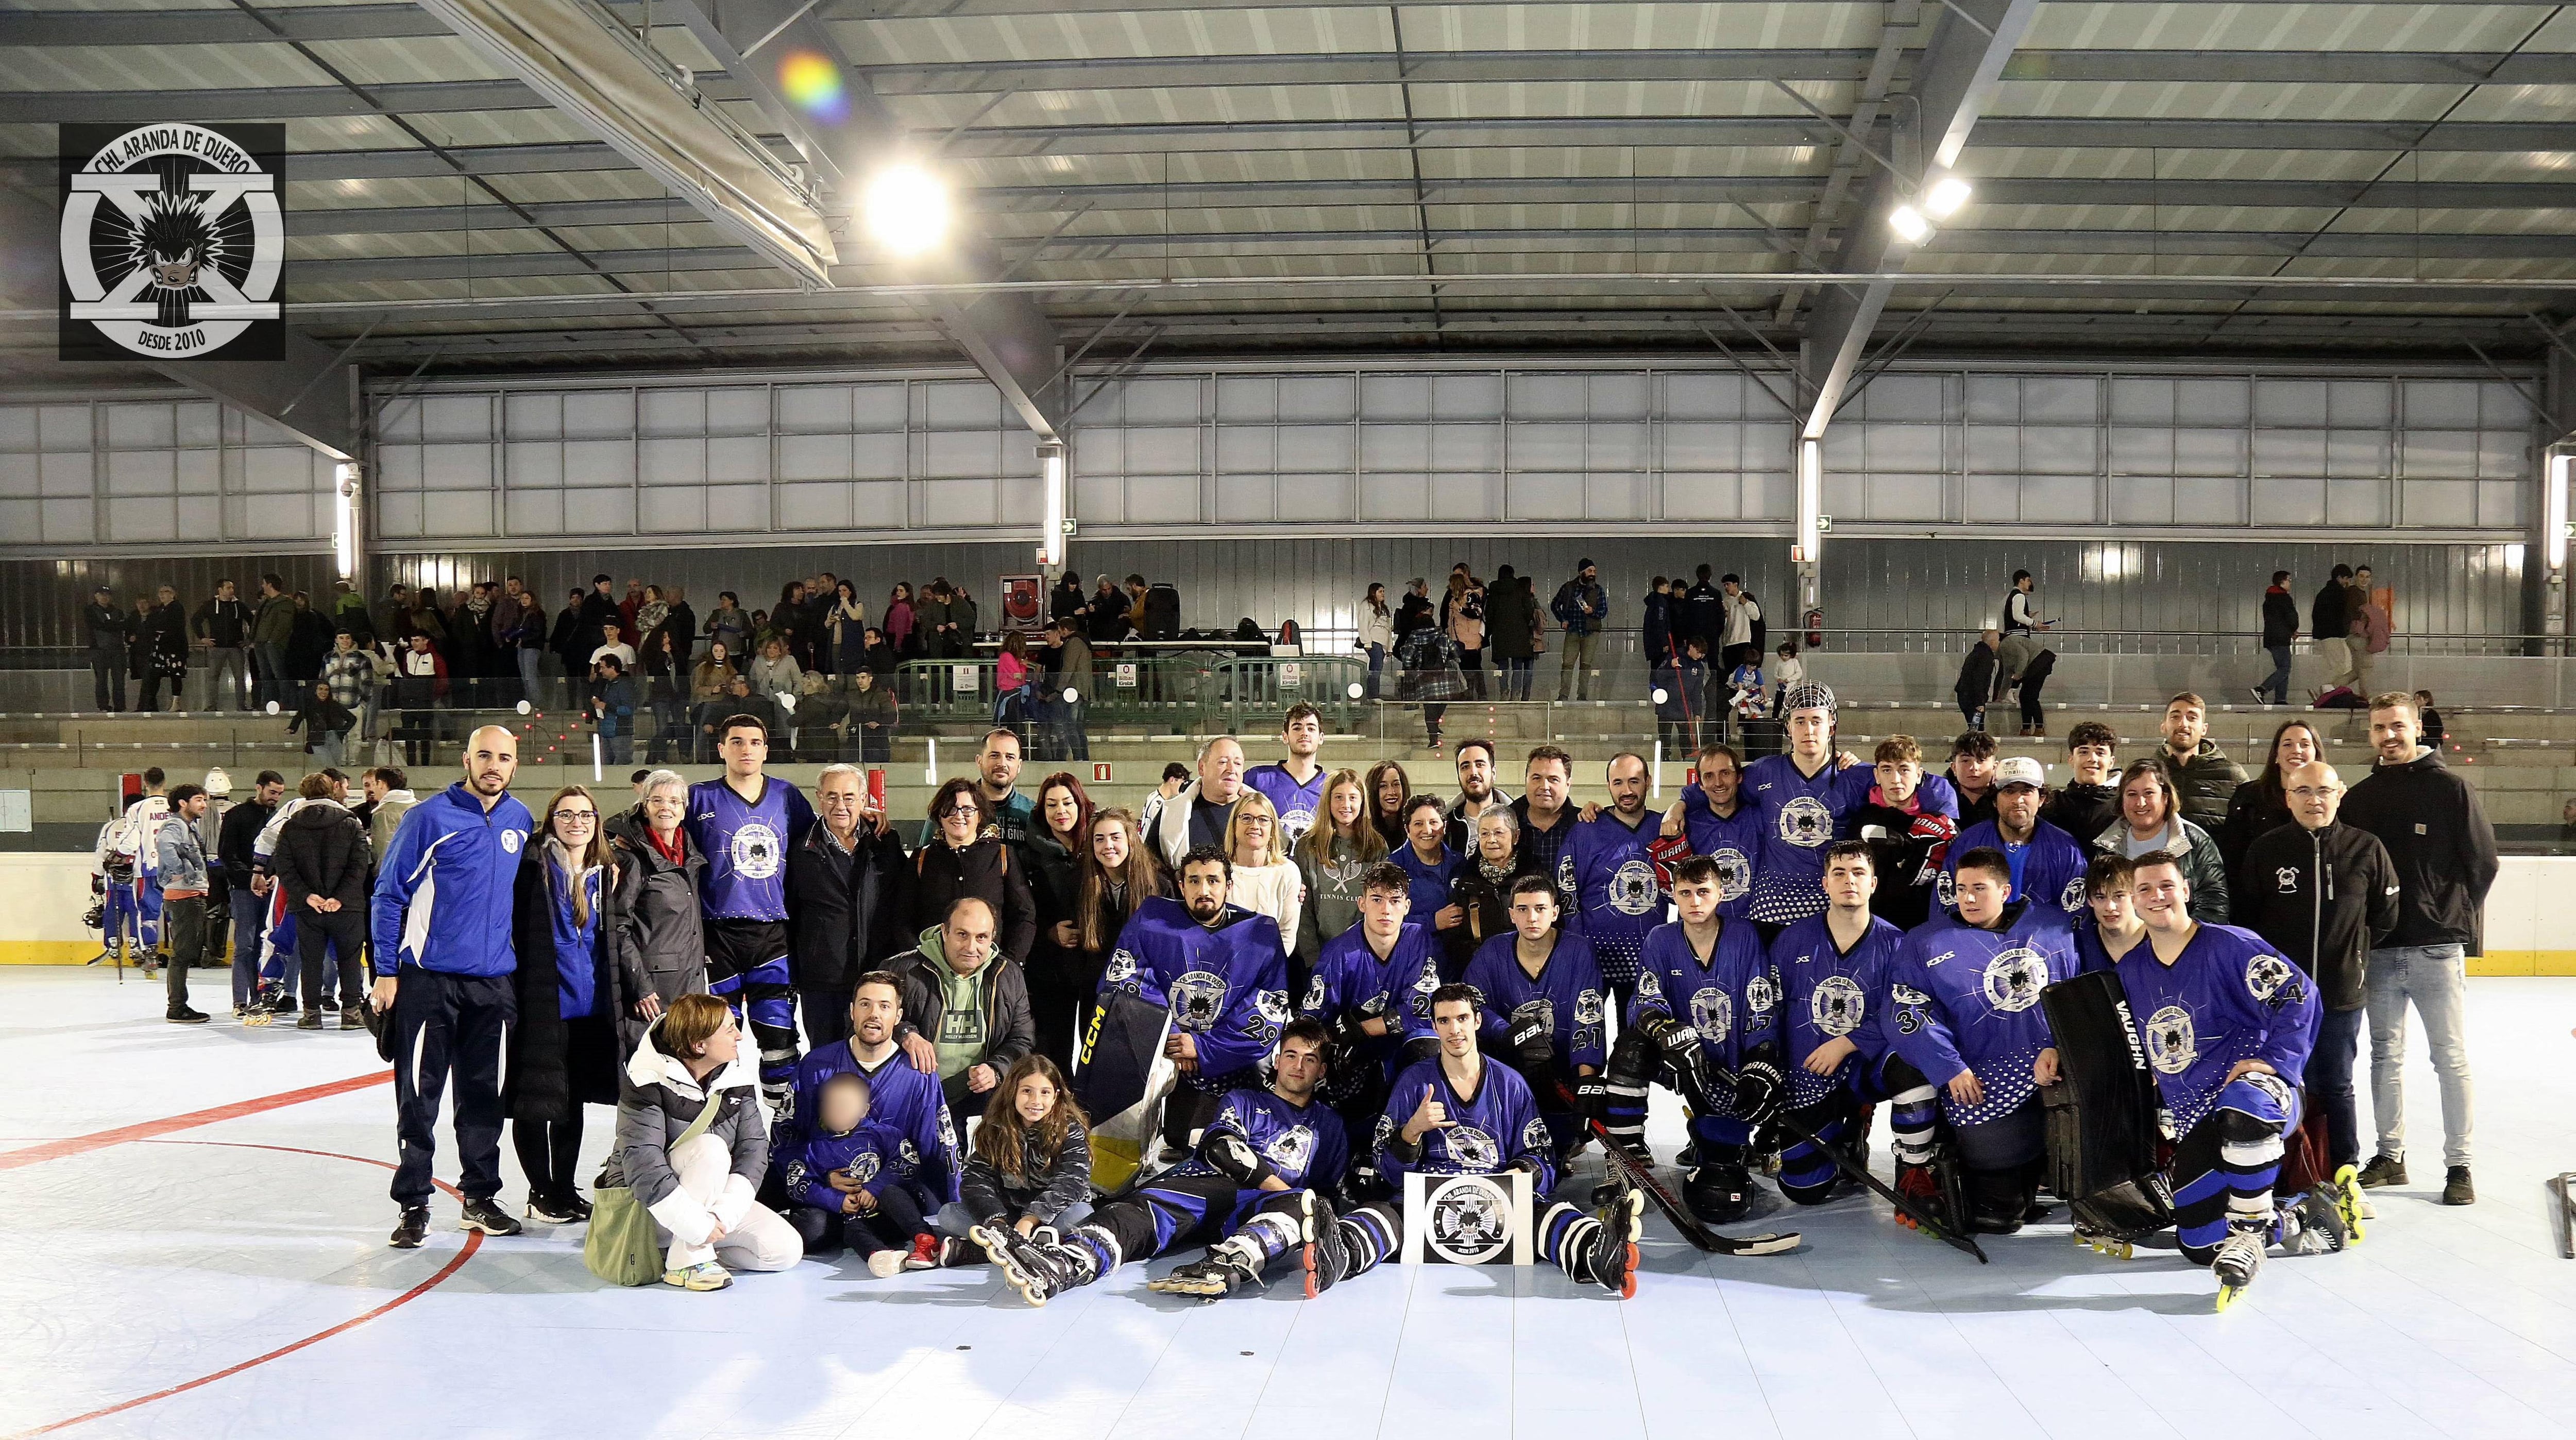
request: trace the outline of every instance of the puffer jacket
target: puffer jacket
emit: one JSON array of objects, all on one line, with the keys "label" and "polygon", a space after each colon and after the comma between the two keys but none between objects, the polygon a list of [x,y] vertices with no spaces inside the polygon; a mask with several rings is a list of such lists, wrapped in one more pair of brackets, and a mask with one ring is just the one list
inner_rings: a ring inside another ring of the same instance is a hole
[{"label": "puffer jacket", "polygon": [[174,814],[165,814],[158,822],[154,832],[157,854],[159,883],[164,893],[185,892],[207,893],[210,885],[207,860],[195,826]]},{"label": "puffer jacket", "polygon": [[[610,1167],[616,1174],[601,1181],[629,1186],[640,1203],[683,1245],[703,1245],[717,1222],[733,1230],[756,1202],[757,1188],[767,1166],[771,1142],[758,1097],[753,1068],[745,1052],[701,1083],[681,1060],[664,1053],[658,1042],[663,1020],[656,1020],[625,1065]],[[712,1205],[701,1203],[682,1187],[669,1159],[670,1147],[710,1103],[722,1107],[704,1133],[727,1147],[731,1158],[727,1180]]]},{"label": "puffer jacket", "polygon": [[365,914],[373,855],[365,827],[343,806],[326,798],[307,801],[283,822],[270,866],[285,889],[290,908],[304,910],[308,895],[339,901],[345,912]]},{"label": "puffer jacket", "polygon": [[[2145,849],[2162,849],[2184,858],[2183,873],[2191,892],[2188,908],[2191,917],[2202,924],[2230,924],[2231,902],[2227,867],[2220,848],[2208,832],[2188,819],[2170,816],[2161,842]],[[2131,845],[2128,823],[2117,819],[2094,838],[2094,848],[2107,853],[2129,855],[2147,853]]]},{"label": "puffer jacket", "polygon": [[2171,777],[2183,817],[2203,829],[2215,831],[2224,825],[2231,799],[2247,777],[2243,768],[2224,755],[2214,740],[2203,739],[2188,758],[2177,761],[2169,751],[2160,748],[2152,758],[2159,760]]},{"label": "puffer jacket", "polygon": [[1070,1205],[1089,1202],[1092,1196],[1090,1147],[1086,1128],[1077,1121],[1070,1126],[1062,1144],[1048,1154],[1033,1131],[1023,1135],[1021,1175],[1016,1180],[979,1154],[970,1156],[965,1165],[961,1185],[963,1203],[976,1222],[988,1224],[1009,1223],[1026,1216],[1041,1225],[1053,1223]]},{"label": "puffer jacket", "polygon": [[615,1013],[622,1053],[632,1053],[639,1046],[648,1023],[633,1014],[632,1005],[648,993],[658,996],[665,1006],[682,995],[707,991],[708,979],[698,886],[707,862],[681,829],[684,859],[676,865],[651,844],[642,815],[633,809],[611,818],[606,825],[618,867],[618,883],[609,915],[615,931],[614,954],[623,1003]]}]

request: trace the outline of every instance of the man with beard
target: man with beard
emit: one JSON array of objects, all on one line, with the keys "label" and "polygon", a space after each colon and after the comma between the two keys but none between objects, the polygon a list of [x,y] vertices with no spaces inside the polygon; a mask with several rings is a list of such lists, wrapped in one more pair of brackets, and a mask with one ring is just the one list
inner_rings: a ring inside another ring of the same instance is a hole
[{"label": "man with beard", "polygon": [[762,773],[768,753],[768,729],[756,716],[732,715],[717,727],[717,746],[725,767],[721,777],[690,786],[685,822],[690,838],[707,860],[701,892],[710,992],[746,1016],[758,1048],[761,1090],[774,1114],[789,1101],[798,1058],[784,877],[791,848],[802,843],[816,818],[810,805],[794,785]]},{"label": "man with beard", "polygon": [[1759,807],[1746,802],[1740,789],[1744,767],[1740,755],[1729,745],[1711,740],[1698,750],[1695,781],[1685,787],[1678,802],[1664,812],[1653,854],[1658,863],[1667,867],[1688,855],[1705,856],[1715,862],[1719,891],[1719,914],[1729,920],[1748,919],[1762,846],[1762,817]]},{"label": "man with beard", "polygon": [[1323,734],[1320,712],[1311,704],[1300,702],[1290,707],[1284,719],[1281,738],[1286,752],[1283,760],[1251,768],[1243,777],[1243,785],[1268,797],[1277,815],[1284,846],[1290,848],[1315,824],[1324,802],[1323,787],[1327,775],[1318,758]]},{"label": "man with beard", "polygon": [[1526,762],[1524,795],[1512,804],[1520,826],[1519,848],[1528,858],[1531,872],[1550,878],[1558,888],[1558,902],[1561,909],[1573,909],[1579,901],[1562,861],[1578,815],[1568,803],[1571,787],[1571,756],[1559,747],[1543,744],[1530,750]]},{"label": "man with beard", "polygon": [[2099,721],[2086,721],[2073,726],[2068,735],[2068,766],[2071,778],[2050,797],[2042,809],[2042,819],[2086,844],[2120,817],[2116,732]]},{"label": "man with beard", "polygon": [[1457,742],[1454,752],[1461,793],[1448,810],[1444,842],[1450,851],[1466,857],[1476,850],[1476,821],[1490,805],[1509,805],[1512,798],[1497,791],[1493,783],[1495,774],[1494,749],[1490,741],[1472,738]]},{"label": "man with beard", "polygon": [[1623,1005],[1638,986],[1640,956],[1648,933],[1664,922],[1665,904],[1649,849],[1660,829],[1660,816],[1646,808],[1647,767],[1643,757],[1623,751],[1610,759],[1605,770],[1613,805],[1578,822],[1567,842],[1563,863],[1571,869],[1577,904],[1572,927],[1589,939],[1605,980]]},{"label": "man with beard", "polygon": [[1555,1097],[1559,1081],[1573,1088],[1580,1104],[1597,1114],[1605,1096],[1600,1073],[1606,1060],[1603,983],[1594,953],[1584,935],[1560,929],[1555,887],[1542,876],[1524,875],[1514,882],[1509,905],[1514,931],[1487,939],[1469,963],[1463,980],[1480,994],[1487,1039],[1520,1074],[1540,1106],[1558,1155],[1569,1157],[1581,1148],[1587,1136],[1584,1116],[1562,1108]]},{"label": "man with beard", "polygon": [[1192,1245],[1209,1246],[1206,1256],[1147,1283],[1149,1289],[1216,1300],[1259,1281],[1270,1264],[1293,1253],[1309,1299],[1339,1280],[1346,1263],[1333,1203],[1350,1157],[1342,1120],[1317,1095],[1327,1071],[1329,1040],[1321,1023],[1303,1018],[1287,1025],[1280,1036],[1274,1077],[1266,1089],[1241,1089],[1228,1094],[1189,1158],[1125,1194],[1105,1201],[1089,1219],[1061,1237],[1043,1229],[1025,1237],[1010,1225],[978,1226],[971,1232],[1027,1302],[1036,1307],[1055,1295],[1102,1279],[1124,1262],[1148,1260]]},{"label": "man with beard", "polygon": [[[1400,866],[1379,860],[1362,876],[1361,920],[1324,945],[1300,1008],[1302,1017],[1321,1023],[1339,1047],[1327,1096],[1350,1130],[1368,1134],[1383,1104],[1386,1086],[1408,1052],[1408,1042],[1430,1040],[1429,995],[1441,985],[1441,945],[1428,926],[1410,920],[1410,879]],[[1364,1157],[1355,1157],[1362,1168],[1374,1179],[1374,1166]]]},{"label": "man with beard", "polygon": [[1203,846],[1186,853],[1178,868],[1180,898],[1147,897],[1130,916],[1104,969],[1098,998],[1104,1006],[1120,993],[1169,1010],[1172,1019],[1163,1051],[1179,1070],[1180,1084],[1165,1104],[1163,1130],[1167,1143],[1187,1145],[1214,1116],[1226,1091],[1258,1085],[1258,1065],[1269,1053],[1288,1018],[1286,956],[1276,920],[1228,903],[1232,867],[1223,851]]},{"label": "man with beard", "polygon": [[[1877,880],[1871,846],[1846,840],[1828,849],[1824,881],[1828,910],[1788,927],[1773,944],[1769,955],[1784,990],[1784,1057],[1788,1064],[1790,1115],[1806,1130],[1838,1148],[1857,1141],[1865,1164],[1869,1107],[1890,1097],[1887,1075],[1888,1043],[1883,1019],[1888,1005],[1887,971],[1904,944],[1904,931],[1872,912]],[[1820,1203],[1832,1197],[1839,1169],[1831,1158],[1803,1139],[1783,1150],[1778,1182],[1783,1194],[1802,1204]]]},{"label": "man with beard", "polygon": [[1909,935],[1890,969],[1892,1044],[1910,1071],[1890,1073],[1896,1091],[1891,1119],[1900,1193],[1922,1205],[1940,1205],[1933,1168],[1954,1158],[1965,1175],[1970,1215],[1947,1217],[1952,1224],[1995,1235],[2018,1232],[2034,1203],[2046,1144],[2034,1065],[2052,1040],[2040,997],[2046,986],[2077,973],[2065,918],[2052,907],[2012,896],[2010,861],[1998,850],[1982,848],[1964,854],[1953,873],[1957,916],[1937,916]]},{"label": "man with beard", "polygon": [[[2002,760],[1995,771],[1994,817],[1964,830],[1949,849],[1954,857],[1987,847],[2003,852],[2010,864],[2012,894],[2025,897],[2042,910],[2053,909],[2070,922],[2085,911],[2084,882],[2088,853],[2080,842],[2039,817],[2044,789],[2044,773],[2038,761],[2023,756]],[[1945,866],[1944,882],[1950,882],[1957,866]]]},{"label": "man with beard", "polygon": [[[856,1071],[870,1086],[869,1124],[885,1126],[898,1136],[892,1165],[867,1183],[913,1182],[940,1206],[959,1199],[961,1171],[953,1125],[938,1075],[912,1064],[897,1039],[903,1020],[900,978],[880,969],[860,975],[849,1006],[849,1038],[820,1047],[804,1057],[794,1072],[794,1107],[773,1135],[771,1184],[784,1187],[783,1165],[803,1152],[824,1085],[836,1075]],[[828,1254],[840,1248],[841,1227],[831,1213],[814,1206],[789,1205],[786,1218],[801,1236],[808,1254]],[[858,1177],[835,1171],[822,1178],[844,1196],[864,1187]]]},{"label": "man with beard", "polygon": [[2176,809],[2182,816],[2215,835],[2223,826],[2235,789],[2246,781],[2246,774],[2207,734],[2207,707],[2200,696],[2186,691],[2171,697],[2159,727],[2163,743],[2154,755],[2171,777]]}]

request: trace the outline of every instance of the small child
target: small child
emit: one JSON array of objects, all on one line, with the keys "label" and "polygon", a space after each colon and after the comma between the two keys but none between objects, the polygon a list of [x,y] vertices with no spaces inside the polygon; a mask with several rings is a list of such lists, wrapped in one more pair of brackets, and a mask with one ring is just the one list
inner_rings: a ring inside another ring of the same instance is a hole
[{"label": "small child", "polygon": [[1794,640],[1783,640],[1775,649],[1780,661],[1774,672],[1774,694],[1776,711],[1777,701],[1789,691],[1808,682],[1808,671],[1799,653],[1798,642]]},{"label": "small child", "polygon": [[[954,1242],[933,1234],[925,1218],[929,1200],[914,1184],[893,1173],[901,1137],[891,1127],[867,1122],[872,1094],[865,1076],[846,1071],[827,1080],[818,1098],[816,1129],[784,1171],[784,1184],[793,1202],[840,1217],[846,1245],[865,1254],[870,1272],[883,1279],[905,1269],[934,1269],[947,1260]],[[858,1185],[846,1191],[831,1184],[834,1174]]]}]

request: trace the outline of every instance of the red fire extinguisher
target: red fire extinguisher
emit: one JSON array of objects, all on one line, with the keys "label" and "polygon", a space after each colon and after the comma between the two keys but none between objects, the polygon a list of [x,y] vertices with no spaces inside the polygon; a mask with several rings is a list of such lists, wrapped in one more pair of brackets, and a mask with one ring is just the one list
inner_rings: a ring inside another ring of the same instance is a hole
[{"label": "red fire extinguisher", "polygon": [[1811,649],[1820,648],[1824,642],[1824,612],[1820,606],[1809,608],[1805,613],[1803,619],[1806,646]]}]

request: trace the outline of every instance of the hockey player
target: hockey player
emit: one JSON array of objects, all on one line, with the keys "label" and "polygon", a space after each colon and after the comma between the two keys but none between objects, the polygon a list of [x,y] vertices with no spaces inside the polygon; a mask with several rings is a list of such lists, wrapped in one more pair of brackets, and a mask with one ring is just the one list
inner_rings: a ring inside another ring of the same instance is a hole
[{"label": "hockey player", "polygon": [[1826,908],[1821,883],[1824,849],[1843,833],[1845,817],[1866,799],[1876,772],[1833,750],[1837,702],[1830,687],[1812,681],[1787,690],[1781,700],[1791,748],[1756,761],[1745,771],[1744,784],[1762,817],[1762,854],[1758,863],[1750,916],[1770,939],[1787,925]]},{"label": "hockey player", "polygon": [[1908,935],[1890,971],[1890,1043],[1913,1073],[1890,1071],[1896,1091],[1892,1121],[1900,1192],[1920,1202],[1935,1201],[1931,1167],[1954,1159],[1967,1180],[1969,1216],[1948,1218],[1983,1233],[2014,1234],[2028,1217],[2045,1157],[2044,1125],[2034,1066],[2051,1041],[2040,992],[2049,984],[2076,974],[2071,938],[2061,915],[2011,894],[2010,863],[2000,851],[1981,847],[1962,856],[1955,870],[1956,916],[1938,916]]},{"label": "hockey player", "polygon": [[[1401,868],[1381,859],[1362,876],[1361,920],[1323,947],[1300,1008],[1302,1016],[1320,1022],[1338,1045],[1325,1093],[1350,1133],[1369,1134],[1383,1105],[1388,1084],[1405,1059],[1409,1040],[1430,1048],[1429,996],[1441,985],[1440,946],[1426,927],[1409,919],[1409,878]],[[1366,1182],[1374,1183],[1374,1166],[1364,1157],[1355,1157],[1355,1171],[1366,1170]]]},{"label": "hockey player", "polygon": [[1341,1119],[1316,1097],[1326,1070],[1329,1038],[1320,1022],[1300,1018],[1280,1034],[1274,1078],[1266,1089],[1238,1089],[1225,1096],[1188,1158],[1127,1193],[1101,1203],[1088,1220],[1060,1237],[1044,1227],[1024,1236],[1013,1225],[977,1225],[969,1236],[992,1256],[1008,1281],[1031,1306],[1104,1277],[1125,1262],[1146,1260],[1192,1245],[1209,1245],[1209,1255],[1149,1283],[1149,1288],[1217,1299],[1258,1280],[1270,1263],[1294,1252],[1310,1298],[1340,1279],[1346,1265],[1331,1198],[1340,1184],[1349,1155]]},{"label": "hockey player", "polygon": [[[870,1083],[868,1119],[896,1133],[895,1162],[876,1177],[880,1184],[906,1182],[931,1199],[931,1211],[960,1198],[961,1168],[954,1129],[937,1073],[920,1069],[905,1056],[896,1038],[902,1019],[900,979],[888,971],[870,971],[858,977],[850,1005],[850,1036],[807,1054],[794,1070],[792,1105],[773,1135],[771,1182],[785,1190],[790,1162],[805,1151],[810,1117],[819,1116],[821,1088],[836,1075],[855,1071]],[[786,1196],[786,1217],[802,1238],[808,1254],[828,1254],[841,1248],[843,1228],[835,1212],[796,1201]],[[823,1182],[846,1195],[861,1187],[857,1179],[835,1170]]]},{"label": "hockey player", "polygon": [[[2181,860],[2165,851],[2136,858],[2131,892],[2148,944],[2117,967],[2121,988],[2178,1141],[2169,1170],[2178,1237],[2185,1258],[2210,1267],[2220,1283],[2218,1306],[2223,1311],[2255,1278],[2269,1243],[2300,1249],[2341,1250],[2358,1225],[2359,1184],[2316,1187],[2292,1209],[2276,1210],[2273,1189],[2283,1154],[2283,1135],[2298,1124],[2302,1097],[2299,1084],[2317,1028],[2318,1000],[2313,980],[2251,930],[2194,922]],[[2035,1067],[2042,1084],[2055,1082],[2057,1054],[2044,1050]]]},{"label": "hockey player", "polygon": [[164,772],[155,766],[142,773],[146,792],[100,828],[93,851],[93,889],[102,901],[103,958],[134,958],[147,978],[157,970],[162,909],[156,832],[169,807],[162,789]]},{"label": "hockey player", "polygon": [[1286,754],[1283,760],[1251,768],[1243,777],[1243,785],[1266,796],[1273,804],[1286,845],[1291,848],[1314,825],[1325,804],[1323,789],[1327,775],[1319,760],[1322,733],[1320,713],[1313,705],[1301,701],[1290,707],[1284,719],[1281,737]]},{"label": "hockey player", "polygon": [[1606,1058],[1603,984],[1594,952],[1584,936],[1559,929],[1556,887],[1544,876],[1524,875],[1513,883],[1510,909],[1514,932],[1486,940],[1469,963],[1463,980],[1480,994],[1484,1044],[1518,1069],[1528,1091],[1535,1094],[1553,1139],[1554,1157],[1571,1157],[1587,1137],[1584,1116],[1559,1109],[1553,1098],[1560,1079],[1572,1088],[1581,1104],[1597,1112],[1605,1097],[1600,1076]]},{"label": "hockey player", "polygon": [[1103,1004],[1118,992],[1170,1009],[1172,1020],[1164,1051],[1179,1069],[1181,1083],[1165,1106],[1164,1135],[1174,1145],[1195,1144],[1193,1133],[1211,1121],[1226,1091],[1259,1084],[1257,1070],[1289,1018],[1285,954],[1277,922],[1227,902],[1232,868],[1223,851],[1207,845],[1187,852],[1178,871],[1179,900],[1153,896],[1142,901],[1127,922],[1104,969],[1099,995]]},{"label": "hockey player", "polygon": [[721,778],[695,783],[688,790],[685,827],[707,861],[701,891],[710,992],[743,1013],[760,1053],[760,1087],[774,1117],[784,1120],[798,1061],[785,891],[786,859],[792,847],[801,844],[816,817],[795,785],[762,774],[769,748],[768,727],[756,717],[736,714],[717,725],[717,746],[725,768]]},{"label": "hockey player", "polygon": [[[1904,931],[1872,912],[1877,883],[1873,846],[1845,840],[1828,849],[1824,879],[1828,910],[1792,926],[1776,939],[1769,953],[1784,988],[1784,1054],[1788,1063],[1791,1116],[1801,1127],[1836,1147],[1865,1147],[1870,1105],[1889,1098],[1884,1071],[1888,1052],[1882,1021],[1888,1003],[1887,970],[1904,944]],[[1801,1139],[1782,1151],[1779,1187],[1790,1199],[1807,1204],[1823,1203],[1834,1192],[1837,1168],[1832,1159]]]},{"label": "hockey player", "polygon": [[[1472,984],[1444,985],[1431,999],[1439,1055],[1411,1066],[1396,1080],[1374,1136],[1378,1163],[1392,1177],[1411,1170],[1438,1176],[1527,1171],[1534,1196],[1544,1197],[1554,1190],[1559,1174],[1548,1126],[1537,1113],[1529,1086],[1508,1066],[1488,1063],[1479,1047],[1482,1001]],[[1537,1223],[1538,1253],[1578,1282],[1598,1285],[1625,1299],[1633,1296],[1643,1196],[1614,1175],[1598,1209],[1587,1213],[1561,1201],[1549,1202]],[[1402,1234],[1400,1199],[1359,1206],[1337,1226],[1343,1280],[1365,1272],[1394,1252]]]},{"label": "hockey player", "polygon": [[1943,878],[1942,865],[1956,846],[1955,794],[1945,781],[1927,781],[1922,772],[1920,746],[1912,736],[1894,735],[1879,742],[1874,752],[1873,785],[1844,818],[1843,839],[1864,841],[1870,848],[1875,885],[1870,910],[1902,931],[1922,924],[1931,912]]},{"label": "hockey player", "polygon": [[1703,855],[1716,862],[1720,900],[1719,913],[1729,921],[1748,918],[1762,846],[1761,809],[1741,793],[1743,766],[1739,753],[1724,743],[1704,743],[1697,755],[1695,782],[1685,787],[1678,802],[1664,812],[1653,854],[1664,866],[1687,855]]},{"label": "hockey player", "polygon": [[[2039,762],[2026,756],[2003,759],[1995,769],[1994,818],[1965,829],[1948,849],[1953,858],[1985,847],[2003,852],[2011,867],[2011,892],[2043,911],[2052,909],[2070,923],[2086,911],[2085,880],[2088,852],[2082,843],[2040,817],[2046,778]],[[1946,863],[1943,875],[1945,893],[1953,887],[1956,863]]]},{"label": "hockey player", "polygon": [[1754,1190],[1747,1159],[1756,1131],[1778,1113],[1788,1094],[1780,1062],[1780,980],[1751,922],[1720,917],[1717,866],[1708,857],[1691,857],[1674,865],[1672,887],[1680,921],[1655,928],[1646,938],[1636,993],[1606,1075],[1605,1125],[1616,1142],[1641,1159],[1651,1158],[1643,1137],[1648,1086],[1659,1077],[1680,1095],[1688,1111],[1690,1140],[1684,1170],[1683,1200],[1693,1213],[1712,1225],[1741,1220],[1750,1208]]},{"label": "hockey player", "polygon": [[2071,927],[2080,973],[2112,969],[2145,939],[2145,929],[2136,912],[2131,894],[2134,868],[2127,856],[2097,853],[2088,863],[2085,876],[2088,911]]},{"label": "hockey player", "polygon": [[1581,932],[1591,944],[1605,981],[1623,1003],[1636,990],[1639,959],[1647,934],[1664,922],[1666,907],[1656,869],[1648,852],[1661,826],[1661,816],[1645,807],[1649,771],[1643,757],[1623,751],[1609,759],[1605,777],[1613,805],[1578,822],[1568,838],[1561,863],[1571,874],[1571,890],[1579,898],[1568,929]]}]

